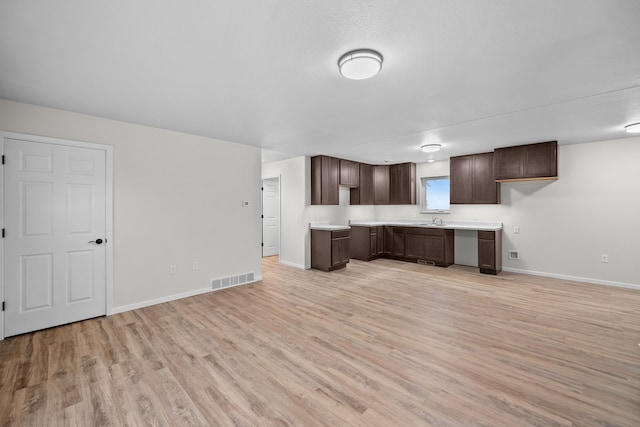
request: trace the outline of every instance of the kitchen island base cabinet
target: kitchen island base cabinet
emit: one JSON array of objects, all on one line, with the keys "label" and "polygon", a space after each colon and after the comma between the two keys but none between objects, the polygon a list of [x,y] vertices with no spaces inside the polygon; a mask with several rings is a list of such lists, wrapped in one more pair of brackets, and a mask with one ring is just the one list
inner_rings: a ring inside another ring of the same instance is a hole
[{"label": "kitchen island base cabinet", "polygon": [[497,230],[495,231],[478,231],[478,263],[481,274],[482,273],[495,275],[502,270],[502,241],[501,230]]},{"label": "kitchen island base cabinet", "polygon": [[350,230],[333,231],[327,230],[317,230],[311,229],[311,267],[326,271],[330,271],[344,268],[349,261],[350,253]]}]

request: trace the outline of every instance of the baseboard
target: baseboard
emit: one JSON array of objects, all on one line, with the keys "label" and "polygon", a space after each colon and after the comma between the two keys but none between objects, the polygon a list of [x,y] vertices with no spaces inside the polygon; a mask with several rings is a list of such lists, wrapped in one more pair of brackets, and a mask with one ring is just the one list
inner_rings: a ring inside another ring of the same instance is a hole
[{"label": "baseboard", "polygon": [[622,282],[610,281],[585,277],[574,276],[561,274],[543,272],[520,269],[503,267],[504,271],[523,274],[546,277],[559,279],[575,281],[588,283],[602,285],[619,287],[640,290],[640,285]]},{"label": "baseboard", "polygon": [[280,259],[279,263],[283,265],[301,269],[310,269],[310,266],[307,266],[299,264],[293,263]]},{"label": "baseboard", "polygon": [[262,275],[258,276],[254,276],[254,281],[230,286],[224,288],[216,289],[209,287],[167,296],[132,304],[116,307],[112,311],[110,314],[116,314],[125,312],[154,305],[172,301],[190,297],[210,292],[218,291],[238,286],[246,285],[250,283],[254,283],[262,280]]}]

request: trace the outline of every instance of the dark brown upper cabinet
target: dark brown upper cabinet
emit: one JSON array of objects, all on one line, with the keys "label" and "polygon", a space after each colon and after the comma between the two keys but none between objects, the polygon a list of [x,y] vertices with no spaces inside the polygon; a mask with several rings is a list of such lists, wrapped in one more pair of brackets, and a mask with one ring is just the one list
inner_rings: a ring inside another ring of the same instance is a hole
[{"label": "dark brown upper cabinet", "polygon": [[389,165],[374,165],[373,168],[374,192],[374,205],[389,205]]},{"label": "dark brown upper cabinet", "polygon": [[500,181],[554,180],[558,179],[557,166],[557,141],[546,142],[494,149],[495,180]]},{"label": "dark brown upper cabinet", "polygon": [[450,162],[450,204],[500,204],[500,184],[495,181],[494,168],[494,153],[490,152],[463,156],[451,157]]},{"label": "dark brown upper cabinet", "polygon": [[311,158],[311,205],[339,205],[339,186],[350,187],[350,205],[363,205],[416,204],[416,163],[406,163],[391,165],[372,165],[326,156],[316,156]]},{"label": "dark brown upper cabinet", "polygon": [[339,205],[339,193],[338,186],[339,184],[340,160],[336,158],[325,156],[316,156],[311,158],[311,205]]},{"label": "dark brown upper cabinet", "polygon": [[410,204],[416,204],[416,167],[415,163],[402,163],[402,164],[389,165],[389,204],[393,205]]},{"label": "dark brown upper cabinet", "polygon": [[345,186],[354,188],[359,186],[359,163],[347,160],[340,159],[340,175],[339,186]]},{"label": "dark brown upper cabinet", "polygon": [[374,205],[374,187],[373,166],[368,164],[359,164],[359,184],[358,188],[351,188],[350,193],[350,205]]}]

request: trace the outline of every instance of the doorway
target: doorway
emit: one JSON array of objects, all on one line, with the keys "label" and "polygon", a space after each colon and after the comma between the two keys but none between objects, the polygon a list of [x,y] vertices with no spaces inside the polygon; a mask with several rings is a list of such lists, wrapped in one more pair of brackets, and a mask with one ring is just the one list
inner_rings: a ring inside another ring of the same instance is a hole
[{"label": "doorway", "polygon": [[2,132],[0,138],[3,152],[2,195],[3,206],[2,289],[5,308],[2,318],[2,337],[20,334],[108,314],[111,310],[112,214],[111,147],[107,146]]},{"label": "doorway", "polygon": [[280,177],[275,178],[262,179],[262,220],[263,238],[262,257],[280,255]]}]

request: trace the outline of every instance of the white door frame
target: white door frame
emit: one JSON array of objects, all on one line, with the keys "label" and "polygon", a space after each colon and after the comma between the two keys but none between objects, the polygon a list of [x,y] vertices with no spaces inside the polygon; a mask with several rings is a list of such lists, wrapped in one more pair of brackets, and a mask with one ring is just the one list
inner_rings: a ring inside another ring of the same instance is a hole
[{"label": "white door frame", "polygon": [[[278,179],[278,199],[279,203],[278,210],[279,210],[278,217],[278,256],[282,255],[281,254],[282,242],[282,228],[281,224],[282,210],[282,182],[281,175],[277,175],[273,176],[261,177],[261,187],[263,188],[263,181],[266,180]],[[264,215],[264,208],[263,204],[264,196],[263,190],[261,192],[261,214]],[[264,232],[264,218],[262,218],[261,224],[262,232]],[[261,239],[264,244],[264,233],[261,238]],[[261,251],[261,257],[263,257],[263,248]]]},{"label": "white door frame", "polygon": [[[113,250],[114,246],[113,233],[113,146],[107,145],[32,135],[26,134],[2,131],[0,129],[0,150],[4,155],[4,142],[5,138],[60,145],[66,146],[101,150],[105,151],[106,159],[106,186],[105,190],[106,200],[106,239],[107,243],[105,248],[106,254],[106,263],[105,267],[106,277],[105,287],[106,297],[106,315],[113,315]],[[4,238],[0,246],[0,301],[4,301],[4,291],[5,287],[4,280]],[[0,200],[0,223],[4,229],[4,168],[0,175],[0,186],[3,190]],[[0,340],[4,340],[4,311],[0,316]]]}]

